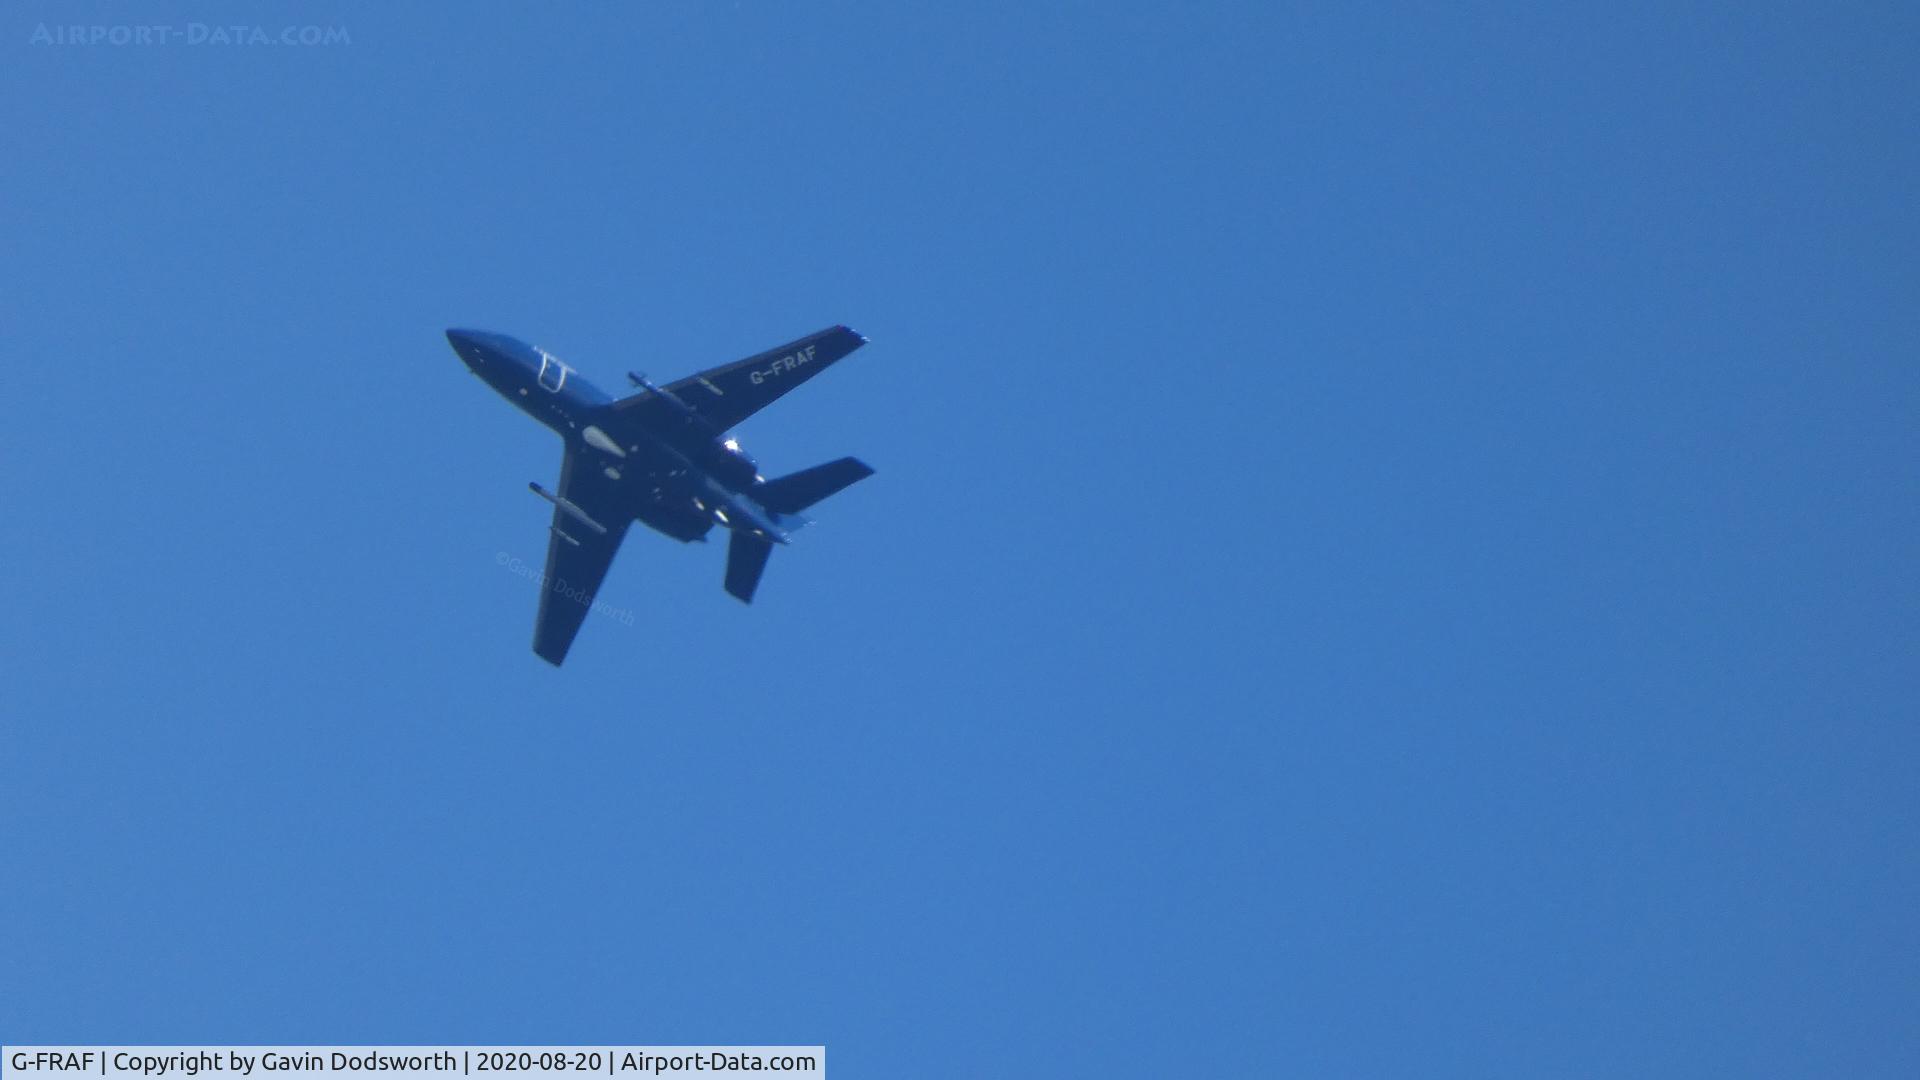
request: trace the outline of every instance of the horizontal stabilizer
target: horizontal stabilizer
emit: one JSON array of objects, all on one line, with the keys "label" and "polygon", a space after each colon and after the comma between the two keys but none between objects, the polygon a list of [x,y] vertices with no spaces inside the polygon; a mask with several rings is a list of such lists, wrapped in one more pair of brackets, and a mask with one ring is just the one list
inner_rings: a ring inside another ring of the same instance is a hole
[{"label": "horizontal stabilizer", "polygon": [[728,553],[725,586],[726,591],[743,602],[750,604],[772,549],[771,541],[749,532],[733,531]]},{"label": "horizontal stabilizer", "polygon": [[874,470],[856,458],[846,457],[766,482],[754,490],[753,497],[762,505],[778,513],[796,514],[860,480],[872,475]]}]

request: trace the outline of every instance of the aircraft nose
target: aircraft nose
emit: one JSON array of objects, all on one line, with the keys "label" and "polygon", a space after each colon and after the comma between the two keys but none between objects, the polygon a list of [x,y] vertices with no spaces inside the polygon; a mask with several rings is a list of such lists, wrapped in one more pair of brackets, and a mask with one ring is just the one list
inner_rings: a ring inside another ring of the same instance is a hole
[{"label": "aircraft nose", "polygon": [[459,328],[450,328],[444,331],[449,343],[462,360],[470,367],[485,361],[486,355],[485,332]]}]

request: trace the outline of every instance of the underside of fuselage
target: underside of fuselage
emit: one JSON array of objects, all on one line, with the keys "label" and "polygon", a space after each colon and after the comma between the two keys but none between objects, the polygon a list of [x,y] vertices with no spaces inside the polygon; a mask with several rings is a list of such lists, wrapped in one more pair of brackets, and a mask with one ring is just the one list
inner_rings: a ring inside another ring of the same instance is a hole
[{"label": "underside of fuselage", "polygon": [[699,507],[690,496],[669,497],[663,493],[659,498],[645,500],[636,508],[635,516],[640,522],[665,535],[684,542],[704,540],[708,532],[716,525],[710,512]]}]

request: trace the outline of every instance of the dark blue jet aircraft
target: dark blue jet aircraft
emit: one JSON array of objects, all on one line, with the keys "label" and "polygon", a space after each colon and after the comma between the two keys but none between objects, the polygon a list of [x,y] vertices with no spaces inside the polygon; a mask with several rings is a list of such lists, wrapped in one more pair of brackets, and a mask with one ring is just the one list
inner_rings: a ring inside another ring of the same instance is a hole
[{"label": "dark blue jet aircraft", "polygon": [[470,370],[510,401],[562,436],[565,445],[557,491],[528,485],[555,508],[532,649],[555,666],[562,664],[630,524],[634,519],[681,541],[703,540],[716,522],[731,530],[725,591],[750,603],[774,543],[788,544],[792,532],[808,523],[801,511],[873,473],[869,467],[851,456],[770,481],[726,431],[862,345],[867,339],[845,326],[836,326],[769,351],[659,387],[637,373],[628,376],[640,392],[615,401],[552,354],[506,335],[451,328],[445,335]]}]

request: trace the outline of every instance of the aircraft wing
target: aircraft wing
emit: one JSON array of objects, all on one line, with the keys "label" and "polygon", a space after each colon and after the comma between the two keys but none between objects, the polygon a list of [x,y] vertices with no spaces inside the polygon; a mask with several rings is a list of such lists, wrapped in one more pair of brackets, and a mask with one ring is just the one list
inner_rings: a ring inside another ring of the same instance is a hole
[{"label": "aircraft wing", "polygon": [[[725,432],[866,343],[867,339],[846,326],[835,326],[751,357],[716,367],[670,384],[667,389],[700,413],[717,430]],[[670,404],[644,392],[613,403],[612,411],[642,410],[648,423],[668,424],[676,415]]]},{"label": "aircraft wing", "polygon": [[590,458],[585,460],[570,445],[563,459],[557,494],[607,529],[603,534],[556,505],[552,526],[533,643],[534,652],[557,667],[561,664],[589,611],[632,518],[631,508],[621,503],[615,482],[605,476]]}]

